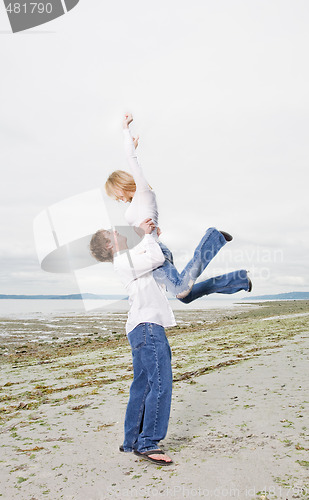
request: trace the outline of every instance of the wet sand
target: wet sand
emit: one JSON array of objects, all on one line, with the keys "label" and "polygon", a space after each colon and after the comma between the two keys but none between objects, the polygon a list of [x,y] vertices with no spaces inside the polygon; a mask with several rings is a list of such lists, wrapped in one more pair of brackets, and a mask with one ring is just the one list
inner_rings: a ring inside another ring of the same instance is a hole
[{"label": "wet sand", "polygon": [[129,453],[119,453],[118,447],[123,437],[123,421],[132,373],[130,349],[124,331],[126,313],[112,314],[107,317],[79,315],[40,320],[21,321],[1,318],[2,335],[0,347],[1,377],[0,405],[1,479],[0,494],[6,499],[59,499],[96,500],[108,498],[226,498],[253,499],[309,498],[309,450],[308,393],[309,301],[290,301],[286,302],[245,303],[231,309],[176,311],[178,326],[167,331],[173,354],[174,389],[169,431],[162,445],[175,461],[174,465],[160,468]]}]

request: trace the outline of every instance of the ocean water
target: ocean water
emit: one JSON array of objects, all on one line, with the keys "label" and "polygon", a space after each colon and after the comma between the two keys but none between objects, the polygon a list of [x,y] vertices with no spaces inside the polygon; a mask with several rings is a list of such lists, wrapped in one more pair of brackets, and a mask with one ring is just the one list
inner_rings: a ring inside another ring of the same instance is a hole
[{"label": "ocean water", "polygon": [[[101,301],[92,300],[94,308],[86,311],[82,300],[55,300],[13,299],[2,299],[0,302],[0,318],[28,319],[35,318],[41,319],[56,316],[62,316],[74,314],[90,316],[95,315],[99,312],[102,314],[107,314],[128,311],[128,300],[106,301],[106,305]],[[241,298],[234,297],[233,299],[211,299],[213,298],[199,299],[192,303],[187,305],[175,299],[170,300],[170,305],[174,311],[183,310],[201,310],[233,307],[237,302],[241,302]],[[247,302],[243,301],[244,305]]]}]

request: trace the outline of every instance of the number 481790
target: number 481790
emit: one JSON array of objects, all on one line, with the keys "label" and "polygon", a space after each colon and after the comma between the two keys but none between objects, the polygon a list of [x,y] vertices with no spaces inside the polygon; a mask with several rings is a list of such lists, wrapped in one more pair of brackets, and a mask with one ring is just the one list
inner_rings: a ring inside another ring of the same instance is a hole
[{"label": "number 481790", "polygon": [[44,3],[36,3],[32,2],[28,4],[24,3],[25,4],[17,3],[11,3],[7,6],[6,10],[10,13],[40,13],[40,14],[44,13],[48,13],[48,14],[52,12],[52,4],[50,3],[42,4]]}]

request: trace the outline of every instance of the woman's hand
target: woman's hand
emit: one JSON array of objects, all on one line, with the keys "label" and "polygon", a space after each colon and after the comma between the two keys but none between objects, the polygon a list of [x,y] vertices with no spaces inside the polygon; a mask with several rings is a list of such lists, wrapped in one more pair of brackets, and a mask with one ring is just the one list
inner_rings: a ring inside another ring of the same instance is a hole
[{"label": "woman's hand", "polygon": [[123,121],[123,128],[129,128],[129,124],[133,121],[133,117],[131,113],[126,113]]},{"label": "woman's hand", "polygon": [[132,137],[135,149],[138,147],[139,140],[139,136],[135,137],[137,138],[133,137]]},{"label": "woman's hand", "polygon": [[[123,127],[124,129],[129,128],[130,123],[132,123],[133,119],[133,117],[131,113],[126,113],[123,122]],[[135,149],[138,147],[139,140],[139,136],[135,137],[137,138],[133,137],[132,137]]]},{"label": "woman's hand", "polygon": [[155,225],[152,220],[151,218],[147,218],[149,219],[145,219],[139,226],[146,234],[151,234],[154,229],[155,229]]}]

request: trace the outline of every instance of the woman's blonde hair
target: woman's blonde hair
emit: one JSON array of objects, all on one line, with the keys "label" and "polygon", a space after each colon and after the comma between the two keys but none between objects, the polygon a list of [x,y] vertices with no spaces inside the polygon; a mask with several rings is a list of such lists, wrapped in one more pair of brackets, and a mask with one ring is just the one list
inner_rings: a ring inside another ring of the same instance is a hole
[{"label": "woman's blonde hair", "polygon": [[118,198],[115,196],[114,189],[116,188],[121,189],[126,192],[136,192],[136,184],[132,175],[124,171],[120,170],[117,170],[110,174],[105,184],[105,188],[107,195],[113,198]]}]

